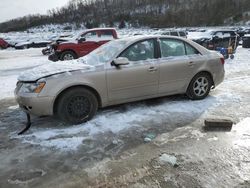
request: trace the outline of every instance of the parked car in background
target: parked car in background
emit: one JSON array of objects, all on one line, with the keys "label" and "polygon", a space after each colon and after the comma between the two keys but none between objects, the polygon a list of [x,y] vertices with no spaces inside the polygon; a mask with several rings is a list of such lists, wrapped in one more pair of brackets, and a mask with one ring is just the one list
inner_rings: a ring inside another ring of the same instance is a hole
[{"label": "parked car in background", "polygon": [[74,40],[74,37],[70,34],[61,34],[63,35],[52,37],[51,40],[52,42],[46,46],[47,47],[43,49],[42,52],[43,55],[48,55],[52,53],[54,48],[56,48],[54,47],[60,44],[60,43],[72,40]]},{"label": "parked car in background", "polygon": [[55,115],[64,121],[75,124],[90,120],[95,114],[98,108],[123,103],[158,97],[176,94],[186,94],[190,99],[197,100],[204,99],[209,93],[211,88],[218,86],[224,80],[224,59],[222,55],[214,51],[208,50],[194,42],[183,38],[158,35],[160,36],[136,36],[122,39],[114,40],[98,48],[91,53],[77,60],[43,65],[27,71],[23,73],[19,76],[17,86],[15,90],[16,99],[21,108],[27,113],[34,114],[39,116],[48,115]]},{"label": "parked car in background", "polygon": [[2,38],[0,38],[0,49],[5,49],[9,47],[11,45],[7,44],[9,43],[7,42]]},{"label": "parked car in background", "polygon": [[28,41],[28,37],[24,35],[13,36],[9,36],[4,38],[5,41],[8,42],[9,46],[14,48],[16,44],[24,42],[27,42]]},{"label": "parked car in background", "polygon": [[242,44],[242,47],[245,48],[250,48],[250,34],[246,34],[246,36],[245,34],[243,38],[242,36],[242,42],[243,40]]},{"label": "parked car in background", "polygon": [[237,33],[240,37],[242,40],[242,36],[243,37],[248,34],[250,34],[250,28],[238,28],[236,31]]},{"label": "parked car in background", "polygon": [[204,32],[196,32],[192,34],[189,38],[201,45],[207,48],[207,49],[214,50],[218,47],[223,47],[228,48],[230,45],[235,51],[239,43],[240,38],[235,31],[231,30],[226,30],[220,29],[222,30],[208,30]]},{"label": "parked car in background", "polygon": [[31,41],[27,41],[18,43],[14,46],[16,50],[17,49],[23,49],[34,48],[38,48],[45,47],[52,42],[50,41],[45,41],[35,40],[33,41],[32,39]]},{"label": "parked car in background", "polygon": [[78,58],[86,55],[100,46],[106,43],[111,40],[116,39],[117,39],[117,33],[115,29],[113,28],[98,28],[94,29],[91,29],[84,32],[74,39],[75,40],[64,42],[60,42],[62,43],[52,45],[53,51],[51,55],[49,55],[49,60],[54,61],[63,60],[61,61],[68,60],[76,59]]}]

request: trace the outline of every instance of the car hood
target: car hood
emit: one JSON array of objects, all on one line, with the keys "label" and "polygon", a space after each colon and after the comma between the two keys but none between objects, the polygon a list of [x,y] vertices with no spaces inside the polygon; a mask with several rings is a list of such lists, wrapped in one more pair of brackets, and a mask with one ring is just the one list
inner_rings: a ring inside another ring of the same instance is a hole
[{"label": "car hood", "polygon": [[33,82],[38,80],[42,78],[48,77],[50,76],[59,74],[69,72],[80,70],[84,70],[88,71],[94,69],[95,69],[95,67],[83,63],[76,60],[72,61],[56,62],[51,62],[34,68],[23,72],[19,75],[18,80],[24,82]]},{"label": "car hood", "polygon": [[74,44],[72,45],[78,44],[78,41],[73,39],[72,40],[68,40],[60,42],[61,46],[63,44],[67,44],[71,45]]}]

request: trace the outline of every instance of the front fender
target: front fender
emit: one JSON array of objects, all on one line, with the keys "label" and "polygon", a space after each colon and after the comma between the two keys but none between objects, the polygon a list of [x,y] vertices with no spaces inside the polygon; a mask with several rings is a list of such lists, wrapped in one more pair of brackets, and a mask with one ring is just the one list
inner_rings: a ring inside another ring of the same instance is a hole
[{"label": "front fender", "polygon": [[40,94],[42,96],[46,96],[53,97],[53,105],[56,100],[57,97],[64,91],[70,88],[79,86],[88,88],[95,92],[99,97],[101,100],[100,106],[104,106],[107,102],[108,97],[107,96],[107,91],[105,74],[103,71],[95,72],[83,72],[77,71],[78,73],[74,72],[70,72],[64,73],[60,75],[55,75],[51,77],[46,79],[46,85]]}]

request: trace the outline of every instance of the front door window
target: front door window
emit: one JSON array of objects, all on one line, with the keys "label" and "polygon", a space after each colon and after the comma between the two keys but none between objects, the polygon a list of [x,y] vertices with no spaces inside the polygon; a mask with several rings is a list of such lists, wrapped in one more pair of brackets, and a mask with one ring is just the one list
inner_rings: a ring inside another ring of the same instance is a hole
[{"label": "front door window", "polygon": [[147,40],[139,42],[135,44],[134,44],[125,50],[120,56],[121,57],[125,57],[129,59],[129,61],[141,61],[150,59],[154,59],[155,56],[154,51],[154,40],[152,39],[148,40]]}]

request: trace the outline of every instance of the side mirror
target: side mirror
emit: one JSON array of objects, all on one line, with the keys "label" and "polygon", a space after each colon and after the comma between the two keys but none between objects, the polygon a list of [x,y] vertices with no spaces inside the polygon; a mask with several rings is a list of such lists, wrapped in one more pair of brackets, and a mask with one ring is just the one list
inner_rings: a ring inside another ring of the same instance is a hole
[{"label": "side mirror", "polygon": [[86,41],[86,38],[80,38],[79,40],[78,38],[78,43],[81,43]]},{"label": "side mirror", "polygon": [[115,59],[114,59],[111,64],[112,66],[116,66],[117,67],[123,65],[128,65],[129,63],[129,62],[128,58],[124,57],[119,57]]}]

